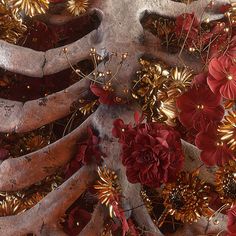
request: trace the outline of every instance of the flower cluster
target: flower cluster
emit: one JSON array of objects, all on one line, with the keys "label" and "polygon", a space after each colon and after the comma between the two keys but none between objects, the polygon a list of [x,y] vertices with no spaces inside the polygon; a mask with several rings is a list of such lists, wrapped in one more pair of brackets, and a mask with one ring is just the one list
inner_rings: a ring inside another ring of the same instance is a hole
[{"label": "flower cluster", "polygon": [[121,156],[122,162],[126,168],[127,179],[132,183],[140,182],[142,184],[151,187],[158,187],[167,182],[174,179],[176,175],[181,169],[184,161],[179,134],[171,127],[156,122],[146,123],[141,123],[136,113],[136,124],[134,127],[130,124],[125,124],[120,118],[114,121],[113,135],[118,138],[122,146],[122,154]]}]

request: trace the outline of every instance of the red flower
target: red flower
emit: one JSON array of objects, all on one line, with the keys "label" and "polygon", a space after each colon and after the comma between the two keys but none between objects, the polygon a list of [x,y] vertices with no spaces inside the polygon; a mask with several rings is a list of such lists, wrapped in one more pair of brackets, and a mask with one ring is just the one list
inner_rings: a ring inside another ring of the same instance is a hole
[{"label": "red flower", "polygon": [[95,135],[90,127],[88,127],[87,130],[88,137],[85,141],[78,144],[78,149],[76,157],[76,160],[80,162],[80,161],[84,164],[88,164],[94,161],[94,157],[96,163],[100,163],[102,154],[98,146],[99,144],[99,138]]},{"label": "red flower", "polygon": [[98,164],[100,164],[102,155],[104,156],[104,155],[100,150],[98,144],[99,146],[99,138],[95,135],[90,127],[89,128],[88,126],[87,131],[88,136],[86,140],[78,144],[78,149],[76,157],[69,163],[65,171],[65,177],[68,178],[71,176],[79,169],[84,165],[95,161]]},{"label": "red flower", "polygon": [[196,136],[195,143],[198,148],[202,150],[200,158],[206,165],[211,166],[215,165],[220,166],[225,165],[223,164],[228,163],[229,160],[233,159],[233,155],[226,145],[222,144],[217,136],[217,128],[218,124],[212,122],[207,126],[205,130],[202,131]]},{"label": "red flower", "polygon": [[74,208],[69,212],[68,217],[64,225],[64,228],[67,234],[68,234],[71,236],[77,236],[87,224],[90,220],[91,218],[91,214],[87,211],[78,206]]},{"label": "red flower", "polygon": [[188,36],[188,39],[194,39],[197,37],[199,30],[199,26],[200,26],[199,22],[193,13],[192,14],[186,13],[184,13],[176,18],[176,25],[175,32],[177,36],[182,36],[183,38],[187,36]]},{"label": "red flower", "polygon": [[[221,101],[221,96],[213,93],[212,92],[207,85],[205,85],[199,78],[195,80],[195,84],[185,93],[177,99],[177,106],[180,111],[179,119],[182,124],[189,129],[193,128],[199,131],[207,126],[210,121],[219,121],[223,118],[224,114],[224,108],[220,105]],[[199,77],[205,76],[203,74],[198,76]]]},{"label": "red flower", "polygon": [[[119,136],[119,140],[122,145],[122,162],[126,167],[126,172],[128,180],[132,183],[140,182],[142,184],[152,187],[159,187],[161,184],[174,179],[177,173],[181,170],[184,159],[181,147],[181,144],[179,135],[175,130],[170,127],[156,123],[148,123],[146,124],[139,124],[132,128],[130,125],[123,129],[123,133]],[[119,127],[114,127],[115,130],[125,126],[122,122],[118,122],[123,126]],[[117,124],[117,120],[113,123]]]},{"label": "red flower", "polygon": [[99,96],[99,101],[101,104],[112,105],[116,104],[117,102],[113,92],[109,90],[106,90],[99,86],[94,84],[92,84],[90,85],[90,89],[98,98]]},{"label": "red flower", "polygon": [[209,65],[209,74],[208,79],[207,81],[209,86],[214,93],[220,93],[224,98],[234,100],[236,99],[236,65],[229,57],[225,56],[221,56],[221,57],[212,59]]},{"label": "red flower", "polygon": [[228,232],[227,232],[228,234],[226,235],[231,236],[236,236],[236,205],[234,205],[227,213],[228,219],[227,228]]}]

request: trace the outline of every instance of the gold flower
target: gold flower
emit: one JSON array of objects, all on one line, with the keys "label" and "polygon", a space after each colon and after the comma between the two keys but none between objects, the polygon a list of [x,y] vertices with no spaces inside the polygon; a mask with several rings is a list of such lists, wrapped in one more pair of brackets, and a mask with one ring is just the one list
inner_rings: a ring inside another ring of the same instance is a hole
[{"label": "gold flower", "polygon": [[[211,212],[208,207],[210,198],[209,197],[210,190],[210,186],[206,184],[201,180],[198,177],[196,172],[190,173],[185,172],[181,172],[177,178],[176,182],[166,184],[163,190],[162,195],[164,199],[164,206],[166,207],[165,214],[170,214],[174,216],[176,220],[180,220],[184,223],[187,222],[191,223],[196,221],[202,216],[208,216]],[[163,219],[158,221],[159,225],[162,225],[164,218],[160,217]]]},{"label": "gold flower", "polygon": [[12,8],[15,11],[13,12],[19,13],[20,11],[24,11],[26,15],[32,17],[38,14],[44,14],[48,8],[49,6],[49,1],[47,0],[8,0],[9,4]]},{"label": "gold flower", "polygon": [[33,186],[28,189],[23,190],[14,192],[0,192],[0,216],[4,216],[15,215],[25,211],[31,208],[35,205],[41,200],[50,192],[60,185],[62,182],[62,178],[59,176],[51,176],[53,177],[48,177],[43,181]]},{"label": "gold flower", "polygon": [[177,116],[176,102],[176,98],[186,91],[191,84],[193,76],[192,71],[186,68],[173,68],[168,70],[167,66],[162,63],[152,62],[140,59],[141,70],[137,72],[138,79],[133,82],[133,89],[132,94],[133,98],[137,100],[141,107],[148,120],[155,121],[164,122],[171,126],[175,126],[175,120]]},{"label": "gold flower", "polygon": [[231,204],[235,204],[236,202],[236,163],[235,161],[231,161],[226,165],[225,165],[222,167],[220,167],[215,176],[216,180],[216,190],[219,194],[222,201],[222,202]]},{"label": "gold flower", "polygon": [[30,150],[32,152],[44,147],[47,146],[50,141],[50,137],[39,135],[32,135],[34,136],[30,136],[27,140],[26,138],[26,145],[25,143],[27,150]]},{"label": "gold flower", "polygon": [[225,116],[223,121],[221,125],[219,125],[218,130],[220,136],[222,141],[226,143],[229,147],[230,149],[234,151],[236,147],[236,138],[235,140],[236,132],[236,112],[234,111],[230,111],[229,110],[228,115]]},{"label": "gold flower", "polygon": [[17,19],[13,13],[9,10],[7,8],[5,4],[0,2],[0,39],[10,43],[16,44],[18,41],[23,35],[27,29],[27,27],[23,24],[21,20]]},{"label": "gold flower", "polygon": [[118,202],[119,195],[121,191],[120,185],[118,181],[118,178],[114,171],[112,171],[106,168],[107,167],[102,168],[98,167],[98,174],[100,178],[100,180],[98,180],[96,185],[94,187],[97,191],[97,193],[99,200],[102,204],[104,204],[109,207],[110,216],[112,217],[113,215],[115,216],[114,210],[113,207],[113,203],[118,204],[117,200]]},{"label": "gold flower", "polygon": [[68,9],[70,13],[76,16],[80,15],[84,13],[85,13],[88,8],[89,4],[89,1],[87,0],[69,0],[68,3]]}]

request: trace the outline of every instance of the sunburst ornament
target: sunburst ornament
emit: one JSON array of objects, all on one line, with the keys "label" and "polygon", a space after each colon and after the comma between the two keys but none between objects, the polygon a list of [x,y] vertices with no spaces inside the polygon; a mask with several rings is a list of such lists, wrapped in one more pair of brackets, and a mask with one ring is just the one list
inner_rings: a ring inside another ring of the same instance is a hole
[{"label": "sunburst ornament", "polygon": [[93,187],[97,190],[97,194],[100,202],[108,207],[109,207],[110,217],[116,216],[116,215],[113,208],[114,204],[118,205],[121,189],[118,179],[118,177],[114,171],[107,169],[107,167],[102,168],[98,167],[98,174],[100,178],[101,179],[97,181],[97,184]]},{"label": "sunburst ornament", "polygon": [[236,202],[236,162],[234,161],[230,161],[228,164],[221,167],[220,167],[216,173],[215,177],[216,181],[216,190],[219,194],[220,198],[221,198],[222,202],[230,204],[235,204]]},{"label": "sunburst ornament", "polygon": [[227,115],[224,118],[221,125],[220,124],[218,128],[219,136],[220,136],[222,141],[225,142],[232,151],[235,151],[236,147],[236,111],[229,111]]},{"label": "sunburst ornament", "polygon": [[17,19],[11,10],[9,10],[4,2],[0,2],[0,39],[10,43],[16,44],[18,41],[23,35],[27,29],[27,27],[23,24],[21,20]]},{"label": "sunburst ornament", "polygon": [[49,7],[49,1],[47,0],[8,0],[9,5],[13,10],[16,13],[20,13],[18,12],[24,11],[26,15],[32,17],[39,14],[44,14]]},{"label": "sunburst ornament", "polygon": [[163,199],[164,197],[164,202],[165,210],[162,215],[158,221],[158,225],[161,226],[164,222],[165,219],[168,214],[173,215],[176,220],[180,220],[184,223],[188,222],[189,223],[195,222],[202,216],[209,216],[213,213],[208,206],[210,200],[209,196],[210,190],[210,186],[198,178],[198,173],[196,172],[191,173],[185,172],[181,172],[177,178],[176,182],[166,184],[164,188],[162,194]]},{"label": "sunburst ornament", "polygon": [[89,6],[89,0],[69,0],[68,3],[68,10],[72,15],[77,16],[82,14],[86,12]]}]

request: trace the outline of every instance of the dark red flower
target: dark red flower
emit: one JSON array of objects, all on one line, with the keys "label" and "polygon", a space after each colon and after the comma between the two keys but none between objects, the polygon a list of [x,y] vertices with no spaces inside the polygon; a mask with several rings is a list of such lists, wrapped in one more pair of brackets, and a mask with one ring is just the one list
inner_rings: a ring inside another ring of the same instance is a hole
[{"label": "dark red flower", "polygon": [[65,231],[71,236],[77,236],[87,224],[90,221],[91,217],[91,213],[77,206],[78,207],[73,208],[69,213],[65,223],[64,226]]},{"label": "dark red flower", "polygon": [[186,13],[184,13],[176,18],[176,25],[175,32],[178,37],[180,36],[184,38],[187,36],[189,40],[190,39],[195,39],[198,35],[200,23],[199,22],[193,13],[192,14]]},{"label": "dark red flower", "polygon": [[191,129],[193,128],[199,131],[207,126],[210,121],[219,121],[223,118],[224,114],[224,108],[220,105],[221,101],[221,97],[218,93],[217,95],[212,92],[207,85],[204,84],[202,76],[204,77],[203,73],[195,82],[195,84],[188,91],[178,98],[176,103],[177,107],[180,111],[179,118],[180,121],[186,128]]},{"label": "dark red flower", "polygon": [[229,57],[225,56],[221,56],[221,57],[212,59],[209,65],[209,69],[208,84],[211,89],[214,93],[220,93],[224,98],[234,100],[236,99],[236,65]]},{"label": "dark red flower", "polygon": [[215,165],[220,166],[225,165],[223,164],[228,163],[229,160],[233,159],[233,155],[226,145],[221,142],[220,143],[220,139],[217,135],[217,131],[218,123],[214,123],[212,122],[205,128],[207,129],[203,130],[196,136],[195,143],[198,148],[202,150],[200,158],[206,165],[211,166]]},{"label": "dark red flower", "polygon": [[[177,173],[181,170],[184,159],[181,147],[181,144],[179,135],[175,130],[170,127],[156,123],[137,124],[134,128],[130,124],[124,127],[124,123],[115,121],[120,124],[124,129],[118,138],[122,146],[122,162],[126,167],[126,172],[128,180],[132,183],[140,182],[142,184],[152,187],[158,187],[165,182],[173,180]],[[114,129],[119,129],[118,127],[114,127]],[[116,134],[119,134],[117,131]]]},{"label": "dark red flower", "polygon": [[234,205],[227,213],[228,218],[227,227],[227,232],[228,230],[227,234],[228,232],[227,236],[236,236],[236,205]]},{"label": "dark red flower", "polygon": [[117,104],[116,99],[113,93],[109,90],[108,89],[106,90],[99,86],[94,84],[92,84],[90,85],[90,89],[98,98],[99,96],[99,101],[101,104],[112,105]]},{"label": "dark red flower", "polygon": [[79,169],[84,165],[92,162],[96,162],[97,164],[101,164],[102,159],[101,159],[104,155],[100,150],[98,144],[99,146],[99,138],[95,135],[90,127],[88,127],[87,130],[87,135],[88,135],[87,139],[82,142],[78,143],[78,148],[77,153],[75,157],[68,165],[65,171],[65,175],[67,179],[71,176]]},{"label": "dark red flower", "polygon": [[81,160],[82,164],[88,164],[94,161],[97,163],[100,163],[101,161],[102,152],[100,150],[98,144],[99,146],[99,138],[95,135],[90,127],[88,127],[87,130],[88,138],[84,141],[78,144],[78,152],[77,150],[76,160],[80,162]]}]

